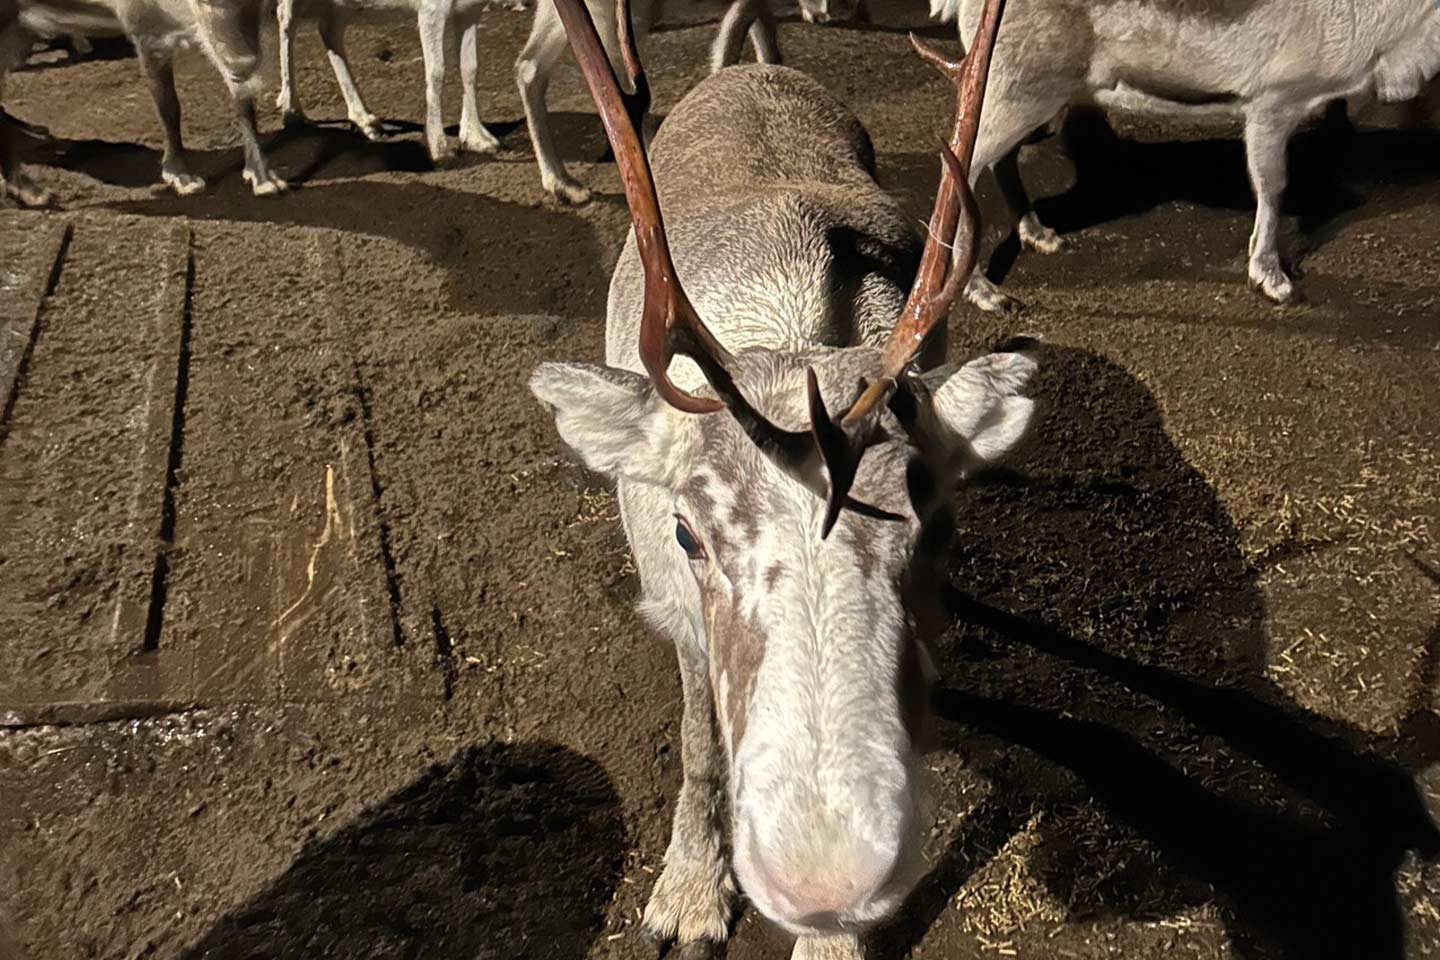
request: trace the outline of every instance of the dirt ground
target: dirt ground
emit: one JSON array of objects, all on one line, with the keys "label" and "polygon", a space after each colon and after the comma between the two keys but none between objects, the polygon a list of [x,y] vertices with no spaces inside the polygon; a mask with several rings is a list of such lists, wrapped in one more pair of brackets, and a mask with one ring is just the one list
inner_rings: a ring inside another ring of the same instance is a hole
[{"label": "dirt ground", "polygon": [[[285,131],[266,101],[271,157],[298,188],[278,199],[250,197],[219,79],[197,61],[181,69],[186,134],[212,189],[184,200],[157,189],[159,132],[134,60],[108,48],[79,63],[59,57],[9,78],[5,108],[55,135],[27,151],[61,208],[0,218],[0,960],[183,958],[624,958],[649,956],[636,920],[661,863],[679,774],[679,687],[672,654],[632,612],[636,584],[609,485],[575,465],[523,383],[540,359],[601,357],[605,289],[628,222],[597,119],[569,69],[551,87],[559,141],[573,172],[600,193],[584,208],[562,208],[541,193],[510,72],[529,16],[497,10],[483,26],[483,112],[505,143],[499,156],[431,170],[418,139],[423,100],[418,43],[408,23],[355,27],[350,45],[361,87],[395,136],[373,145],[351,131],[314,31],[302,29],[299,82],[315,126]],[[1303,265],[1307,303],[1279,310],[1247,290],[1243,263],[1252,207],[1234,131],[1163,130],[1078,115],[1022,161],[1042,213],[1075,247],[1054,257],[1022,252],[989,199],[990,270],[1028,309],[998,319],[957,308],[950,351],[960,359],[1021,331],[1044,337],[1036,435],[1021,458],[959,497],[935,749],[927,755],[931,872],[901,915],[870,938],[873,958],[1221,957],[1374,960],[1440,956],[1440,224],[1440,133],[1388,124],[1308,129],[1293,148],[1288,252]],[[889,2],[867,29],[782,23],[787,60],[830,86],[871,129],[884,183],[927,209],[948,91],[906,48],[905,28],[926,28],[921,5]],[[647,52],[660,115],[702,76],[714,16],[695,12],[657,31]],[[733,960],[782,960],[790,941],[749,911],[728,950]]]}]

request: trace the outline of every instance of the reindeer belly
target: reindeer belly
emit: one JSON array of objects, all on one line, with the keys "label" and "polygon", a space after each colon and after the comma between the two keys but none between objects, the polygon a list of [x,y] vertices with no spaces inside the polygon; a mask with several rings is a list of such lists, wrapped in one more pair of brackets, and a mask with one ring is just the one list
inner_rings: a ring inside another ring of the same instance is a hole
[{"label": "reindeer belly", "polygon": [[1352,24],[1336,22],[1314,5],[1298,6],[1253,0],[1209,0],[1189,6],[1148,1],[1105,4],[1093,8],[1094,51],[1087,80],[1094,98],[1101,104],[1145,111],[1223,113],[1259,98],[1281,95],[1287,99],[1327,98],[1348,93],[1369,76],[1364,55],[1347,41]]},{"label": "reindeer belly", "polygon": [[112,5],[91,0],[46,0],[42,2],[30,2],[20,3],[20,23],[27,30],[40,36],[50,37],[64,35],[95,36],[121,35],[125,32]]}]

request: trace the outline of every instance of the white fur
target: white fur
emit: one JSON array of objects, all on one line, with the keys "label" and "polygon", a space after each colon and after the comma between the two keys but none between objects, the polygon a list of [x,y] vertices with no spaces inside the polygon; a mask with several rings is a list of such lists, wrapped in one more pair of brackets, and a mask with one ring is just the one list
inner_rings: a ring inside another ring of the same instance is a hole
[{"label": "white fur", "polygon": [[[1408,100],[1440,69],[1440,7],[1420,0],[1009,0],[1002,20],[971,177],[993,166],[1017,217],[1031,214],[1017,174],[997,164],[1013,155],[1022,139],[1069,104],[1091,102],[1107,108],[1200,119],[1212,116],[1238,117],[1244,120],[1249,174],[1258,203],[1248,268],[1251,281],[1269,298],[1284,303],[1296,293],[1282,265],[1277,243],[1287,140],[1302,121],[1334,99]],[[983,0],[930,0],[932,16],[958,20],[962,40],[974,36]],[[1014,303],[976,272],[966,292],[983,309],[1007,309]]]},{"label": "white fur", "polygon": [[[906,595],[921,530],[937,503],[911,503],[906,470],[916,456],[957,478],[964,465],[955,446],[992,460],[1018,441],[1032,408],[1018,395],[1035,366],[1027,356],[1006,353],[927,375],[931,430],[912,438],[887,410],[883,430],[862,461],[851,496],[895,516],[885,520],[846,509],[828,538],[820,538],[824,500],[764,456],[729,413],[682,415],[660,403],[642,370],[636,347],[642,274],[632,235],[617,264],[608,300],[607,368],[545,363],[531,380],[534,393],[555,410],[558,430],[587,463],[617,478],[622,518],[640,576],[643,614],[677,644],[685,686],[685,775],[664,872],[645,916],[649,930],[664,937],[680,927],[674,893],[701,877],[722,877],[699,784],[709,779],[715,806],[729,800],[734,874],[759,910],[802,936],[796,956],[858,957],[854,936],[825,939],[821,935],[864,928],[895,911],[918,877],[920,832],[916,781],[900,681],[920,638]],[[807,427],[806,370],[811,369],[832,412],[854,401],[862,377],[872,377],[904,292],[877,271],[846,277],[833,237],[862,229],[872,256],[908,263],[918,242],[902,209],[879,189],[867,169],[864,132],[822,88],[792,71],[760,67],[717,73],[677,105],[655,142],[652,157],[677,269],[693,302],[717,338],[736,354],[730,373],[746,399],[785,430]],[[727,895],[718,881],[695,888],[694,914],[711,918],[723,914]],[[676,542],[677,514],[696,533],[705,554],[692,560]],[[689,360],[676,360],[670,372],[681,387],[703,390],[703,378]],[[733,158],[696,185],[682,177],[718,157]]]},{"label": "white fur", "polygon": [[[181,194],[193,193],[204,186],[204,181],[187,170],[181,141],[180,108],[173,81],[172,56],[177,49],[197,48],[202,50],[226,83],[237,113],[245,154],[244,178],[258,196],[282,192],[287,185],[270,170],[259,147],[253,101],[262,82],[259,25],[262,0],[90,0],[82,6],[61,0],[14,0],[0,4],[0,77],[23,61],[35,36],[127,36],[136,46],[166,137],[160,179]],[[23,175],[16,169],[9,175],[23,186]]]}]

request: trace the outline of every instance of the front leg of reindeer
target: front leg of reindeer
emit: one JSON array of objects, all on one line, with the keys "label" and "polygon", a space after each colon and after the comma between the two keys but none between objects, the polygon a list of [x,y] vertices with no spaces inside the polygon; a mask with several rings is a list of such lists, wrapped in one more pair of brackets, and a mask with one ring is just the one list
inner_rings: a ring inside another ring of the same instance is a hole
[{"label": "front leg of reindeer", "polygon": [[797,940],[791,956],[791,960],[864,960],[865,952],[858,939],[854,934],[843,933],[823,936],[802,936]]},{"label": "front leg of reindeer", "polygon": [[684,779],[676,804],[665,865],[644,912],[644,925],[648,934],[660,943],[678,942],[681,960],[698,960],[709,955],[714,946],[727,938],[736,893],[735,882],[725,855],[723,831],[725,769],[705,655],[688,637],[676,642],[684,699],[681,733],[681,753]]}]

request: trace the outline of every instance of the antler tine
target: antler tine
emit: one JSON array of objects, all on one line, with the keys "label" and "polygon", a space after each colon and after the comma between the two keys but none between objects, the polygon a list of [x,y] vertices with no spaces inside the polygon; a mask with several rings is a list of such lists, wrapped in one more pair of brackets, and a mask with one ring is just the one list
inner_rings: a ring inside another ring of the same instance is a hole
[{"label": "antler tine", "polygon": [[[651,170],[639,135],[584,0],[554,0],[575,57],[596,104],[619,169],[645,278],[645,289],[639,348],[642,362],[660,397],[686,413],[710,413],[725,409],[725,401],[698,397],[674,385],[668,374],[669,363],[677,352],[692,358],[714,385],[717,371],[727,383],[723,365],[731,358],[702,322],[680,284],[669,249]],[[623,52],[626,68],[640,93],[646,82],[634,49],[628,3],[620,0],[616,9],[625,37]]]},{"label": "antler tine", "polygon": [[625,68],[634,90],[631,94],[622,94],[632,126],[643,135],[643,121],[651,103],[651,93],[647,78],[637,52],[630,0],[617,0],[616,8],[617,28],[617,38]]},{"label": "antler tine", "polygon": [[957,112],[948,143],[941,148],[942,173],[915,282],[883,355],[884,376],[894,380],[919,351],[928,335],[946,316],[970,270],[961,268],[973,265],[979,216],[968,183],[969,166],[973,157],[992,52],[1005,0],[987,0],[970,52],[960,61],[949,60],[912,35],[910,42],[919,55],[951,80],[957,88]]},{"label": "antler tine", "polygon": [[[831,481],[824,532],[828,534],[856,476],[865,445],[884,404],[892,396],[904,371],[921,349],[928,335],[946,315],[973,269],[977,255],[978,210],[968,183],[968,170],[974,151],[991,57],[1005,0],[987,0],[970,52],[959,61],[950,60],[912,35],[909,40],[919,56],[953,81],[957,88],[957,111],[949,142],[941,145],[942,173],[916,278],[894,330],[882,351],[882,376],[871,382],[839,421],[821,425],[814,417],[825,413],[814,386],[811,390],[812,430]],[[960,250],[952,265],[953,250]]]}]

